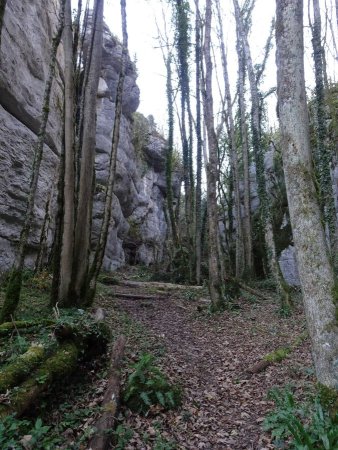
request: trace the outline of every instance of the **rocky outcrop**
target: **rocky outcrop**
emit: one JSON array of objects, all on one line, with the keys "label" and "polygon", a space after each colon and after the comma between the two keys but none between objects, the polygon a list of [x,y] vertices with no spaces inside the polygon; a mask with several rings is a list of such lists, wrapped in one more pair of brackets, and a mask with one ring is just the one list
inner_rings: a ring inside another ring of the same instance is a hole
[{"label": "rocky outcrop", "polygon": [[[56,1],[50,0],[48,9],[37,0],[22,0],[19,5],[15,0],[8,0],[3,29],[0,69],[0,169],[2,173],[0,181],[0,270],[7,270],[13,262],[16,243],[19,237],[25,212],[34,147],[39,127],[44,86],[47,77],[51,40],[57,24]],[[139,104],[139,89],[136,83],[137,74],[134,64],[129,60],[125,79],[120,137],[118,152],[113,204],[113,213],[103,267],[108,270],[114,269],[128,262],[150,264],[162,258],[167,231],[165,212],[166,185],[165,178],[165,157],[166,143],[146,119],[135,112]],[[97,238],[101,224],[104,201],[104,188],[107,181],[115,107],[115,97],[121,61],[122,46],[105,26],[104,33],[102,66],[97,103],[96,172],[96,185],[93,212],[93,246]],[[52,186],[57,178],[62,129],[62,45],[59,50],[57,75],[53,85],[49,121],[34,215],[34,222],[29,244],[27,264],[32,265],[38,247],[46,203]],[[142,140],[135,138],[135,125],[139,124],[141,118],[142,126],[137,132],[142,134]],[[53,219],[49,234],[49,246],[53,236]],[[179,188],[179,178],[177,175],[174,188],[176,193]],[[56,213],[52,207],[52,217]]]}]

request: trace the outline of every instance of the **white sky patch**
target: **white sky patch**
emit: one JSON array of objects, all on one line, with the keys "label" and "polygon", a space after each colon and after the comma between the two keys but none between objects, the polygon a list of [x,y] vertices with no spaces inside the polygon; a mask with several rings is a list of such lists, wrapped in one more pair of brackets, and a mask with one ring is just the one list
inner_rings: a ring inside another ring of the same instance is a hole
[{"label": "white sky patch", "polygon": [[[130,56],[137,61],[138,78],[137,82],[141,92],[139,111],[146,116],[152,114],[160,129],[166,130],[167,116],[166,83],[166,72],[159,43],[156,21],[163,28],[163,16],[168,30],[172,28],[171,7],[166,0],[127,0],[127,14]],[[252,27],[249,39],[254,64],[262,62],[264,49],[271,25],[271,21],[275,13],[275,0],[256,0],[252,18]],[[233,99],[235,95],[237,76],[236,36],[232,0],[226,2],[222,1],[224,34],[228,53],[228,67]],[[312,54],[311,35],[308,23],[307,1],[305,5],[304,22],[305,48],[305,65],[308,93],[310,93],[314,83]],[[332,35],[329,22],[325,18],[324,6],[323,4],[322,19],[323,34],[330,49],[327,53],[327,63],[329,78],[333,81],[337,81],[337,62],[334,58],[335,54]],[[121,38],[121,17],[119,1],[105,0],[105,20],[112,32]],[[275,42],[273,38],[273,47],[267,65],[264,78],[260,88],[264,93],[276,85]],[[272,94],[268,99],[268,127],[277,127],[276,106],[276,95]],[[218,77],[222,90],[222,82],[223,78],[218,49],[218,42],[215,34],[213,41],[217,62]],[[214,84],[215,115],[217,120],[217,113],[220,109],[219,97],[217,84]],[[332,0],[325,0],[330,14],[334,14]],[[333,15],[333,29],[338,37],[336,21]],[[194,64],[194,49],[192,49],[191,60],[191,68]],[[216,16],[213,15],[213,27],[216,28]],[[194,29],[194,16],[191,15],[191,24]],[[73,0],[75,9],[78,0]],[[194,31],[192,31],[192,41],[194,41]],[[195,2],[191,1],[192,9]],[[193,72],[191,79],[195,80]]]}]

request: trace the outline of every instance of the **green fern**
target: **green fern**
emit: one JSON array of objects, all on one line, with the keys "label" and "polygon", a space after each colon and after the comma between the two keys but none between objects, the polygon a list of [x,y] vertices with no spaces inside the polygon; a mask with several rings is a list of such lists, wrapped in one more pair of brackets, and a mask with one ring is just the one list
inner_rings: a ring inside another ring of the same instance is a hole
[{"label": "green fern", "polygon": [[314,450],[318,449],[331,450],[336,450],[338,447],[338,412],[333,417],[322,406],[318,398],[303,404],[298,404],[288,388],[282,391],[275,389],[269,392],[269,397],[274,400],[276,407],[265,419],[263,426],[266,431],[271,431],[271,434],[275,441],[276,446],[282,446],[286,441],[290,442],[288,448],[296,450]]},{"label": "green fern", "polygon": [[146,413],[152,405],[160,405],[166,409],[177,408],[181,402],[181,393],[180,389],[170,384],[164,374],[154,364],[155,360],[153,356],[149,354],[143,354],[138,362],[132,366],[133,372],[129,375],[124,392],[123,397],[124,402],[130,409],[139,413]]}]

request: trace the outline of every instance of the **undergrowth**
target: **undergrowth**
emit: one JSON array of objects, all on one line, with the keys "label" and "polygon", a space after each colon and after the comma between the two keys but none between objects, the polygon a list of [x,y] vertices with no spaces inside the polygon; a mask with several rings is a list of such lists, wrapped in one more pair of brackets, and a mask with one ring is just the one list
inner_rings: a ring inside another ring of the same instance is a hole
[{"label": "undergrowth", "polygon": [[178,407],[181,403],[181,390],[176,386],[170,384],[164,374],[154,364],[154,356],[149,354],[143,354],[137,363],[132,364],[133,372],[129,375],[123,395],[123,399],[126,405],[133,411],[143,414],[147,413],[150,408],[155,405],[159,405],[165,409],[170,409]]},{"label": "undergrowth", "polygon": [[270,431],[273,438],[276,448],[287,448],[295,450],[314,450],[318,449],[331,450],[336,450],[338,447],[338,412],[332,413],[322,405],[318,396],[312,397],[303,402],[298,402],[289,388],[285,388],[284,390],[274,389],[270,391],[269,396],[275,403],[275,408],[266,418],[263,426],[266,431]]}]

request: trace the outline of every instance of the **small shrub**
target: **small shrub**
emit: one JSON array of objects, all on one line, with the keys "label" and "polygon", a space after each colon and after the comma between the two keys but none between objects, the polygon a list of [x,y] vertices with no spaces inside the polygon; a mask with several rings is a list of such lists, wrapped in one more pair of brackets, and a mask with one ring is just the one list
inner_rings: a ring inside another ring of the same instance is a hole
[{"label": "small shrub", "polygon": [[196,301],[198,296],[196,292],[192,290],[188,290],[183,293],[183,298],[188,301]]},{"label": "small shrub", "polygon": [[154,450],[172,450],[176,449],[176,445],[174,441],[170,441],[162,437],[161,434],[158,434],[154,443]]},{"label": "small shrub", "polygon": [[181,394],[180,389],[169,384],[165,376],[154,364],[154,357],[149,354],[144,354],[137,363],[133,365],[133,372],[129,375],[123,397],[125,403],[130,409],[139,413],[146,413],[152,405],[158,404],[167,409],[178,407],[181,402]]},{"label": "small shrub", "polygon": [[46,271],[42,271],[32,276],[28,281],[28,286],[34,289],[43,290],[49,290],[51,287],[52,276]]},{"label": "small shrub", "polygon": [[[50,427],[43,425],[42,420],[38,417],[34,423],[27,420],[20,420],[15,417],[15,415],[9,415],[2,419],[0,423],[0,448],[3,450],[18,450],[31,448],[32,449],[43,449],[45,450],[55,448],[57,441],[56,437],[52,438],[48,434]],[[27,440],[25,442],[24,438],[25,436]]]},{"label": "small shrub", "polygon": [[313,450],[317,449],[334,450],[338,448],[338,413],[333,417],[324,409],[319,400],[318,397],[307,403],[297,403],[289,389],[282,390],[274,389],[269,393],[269,397],[274,400],[276,407],[266,418],[263,426],[266,431],[271,431],[272,436],[275,440],[275,444],[279,449],[288,441],[288,448],[298,450]]},{"label": "small shrub", "polygon": [[124,426],[120,424],[120,426],[119,424],[114,432],[115,440],[116,443],[114,448],[117,450],[123,450],[129,442],[133,436],[133,431],[132,429],[128,427],[124,427]]}]

